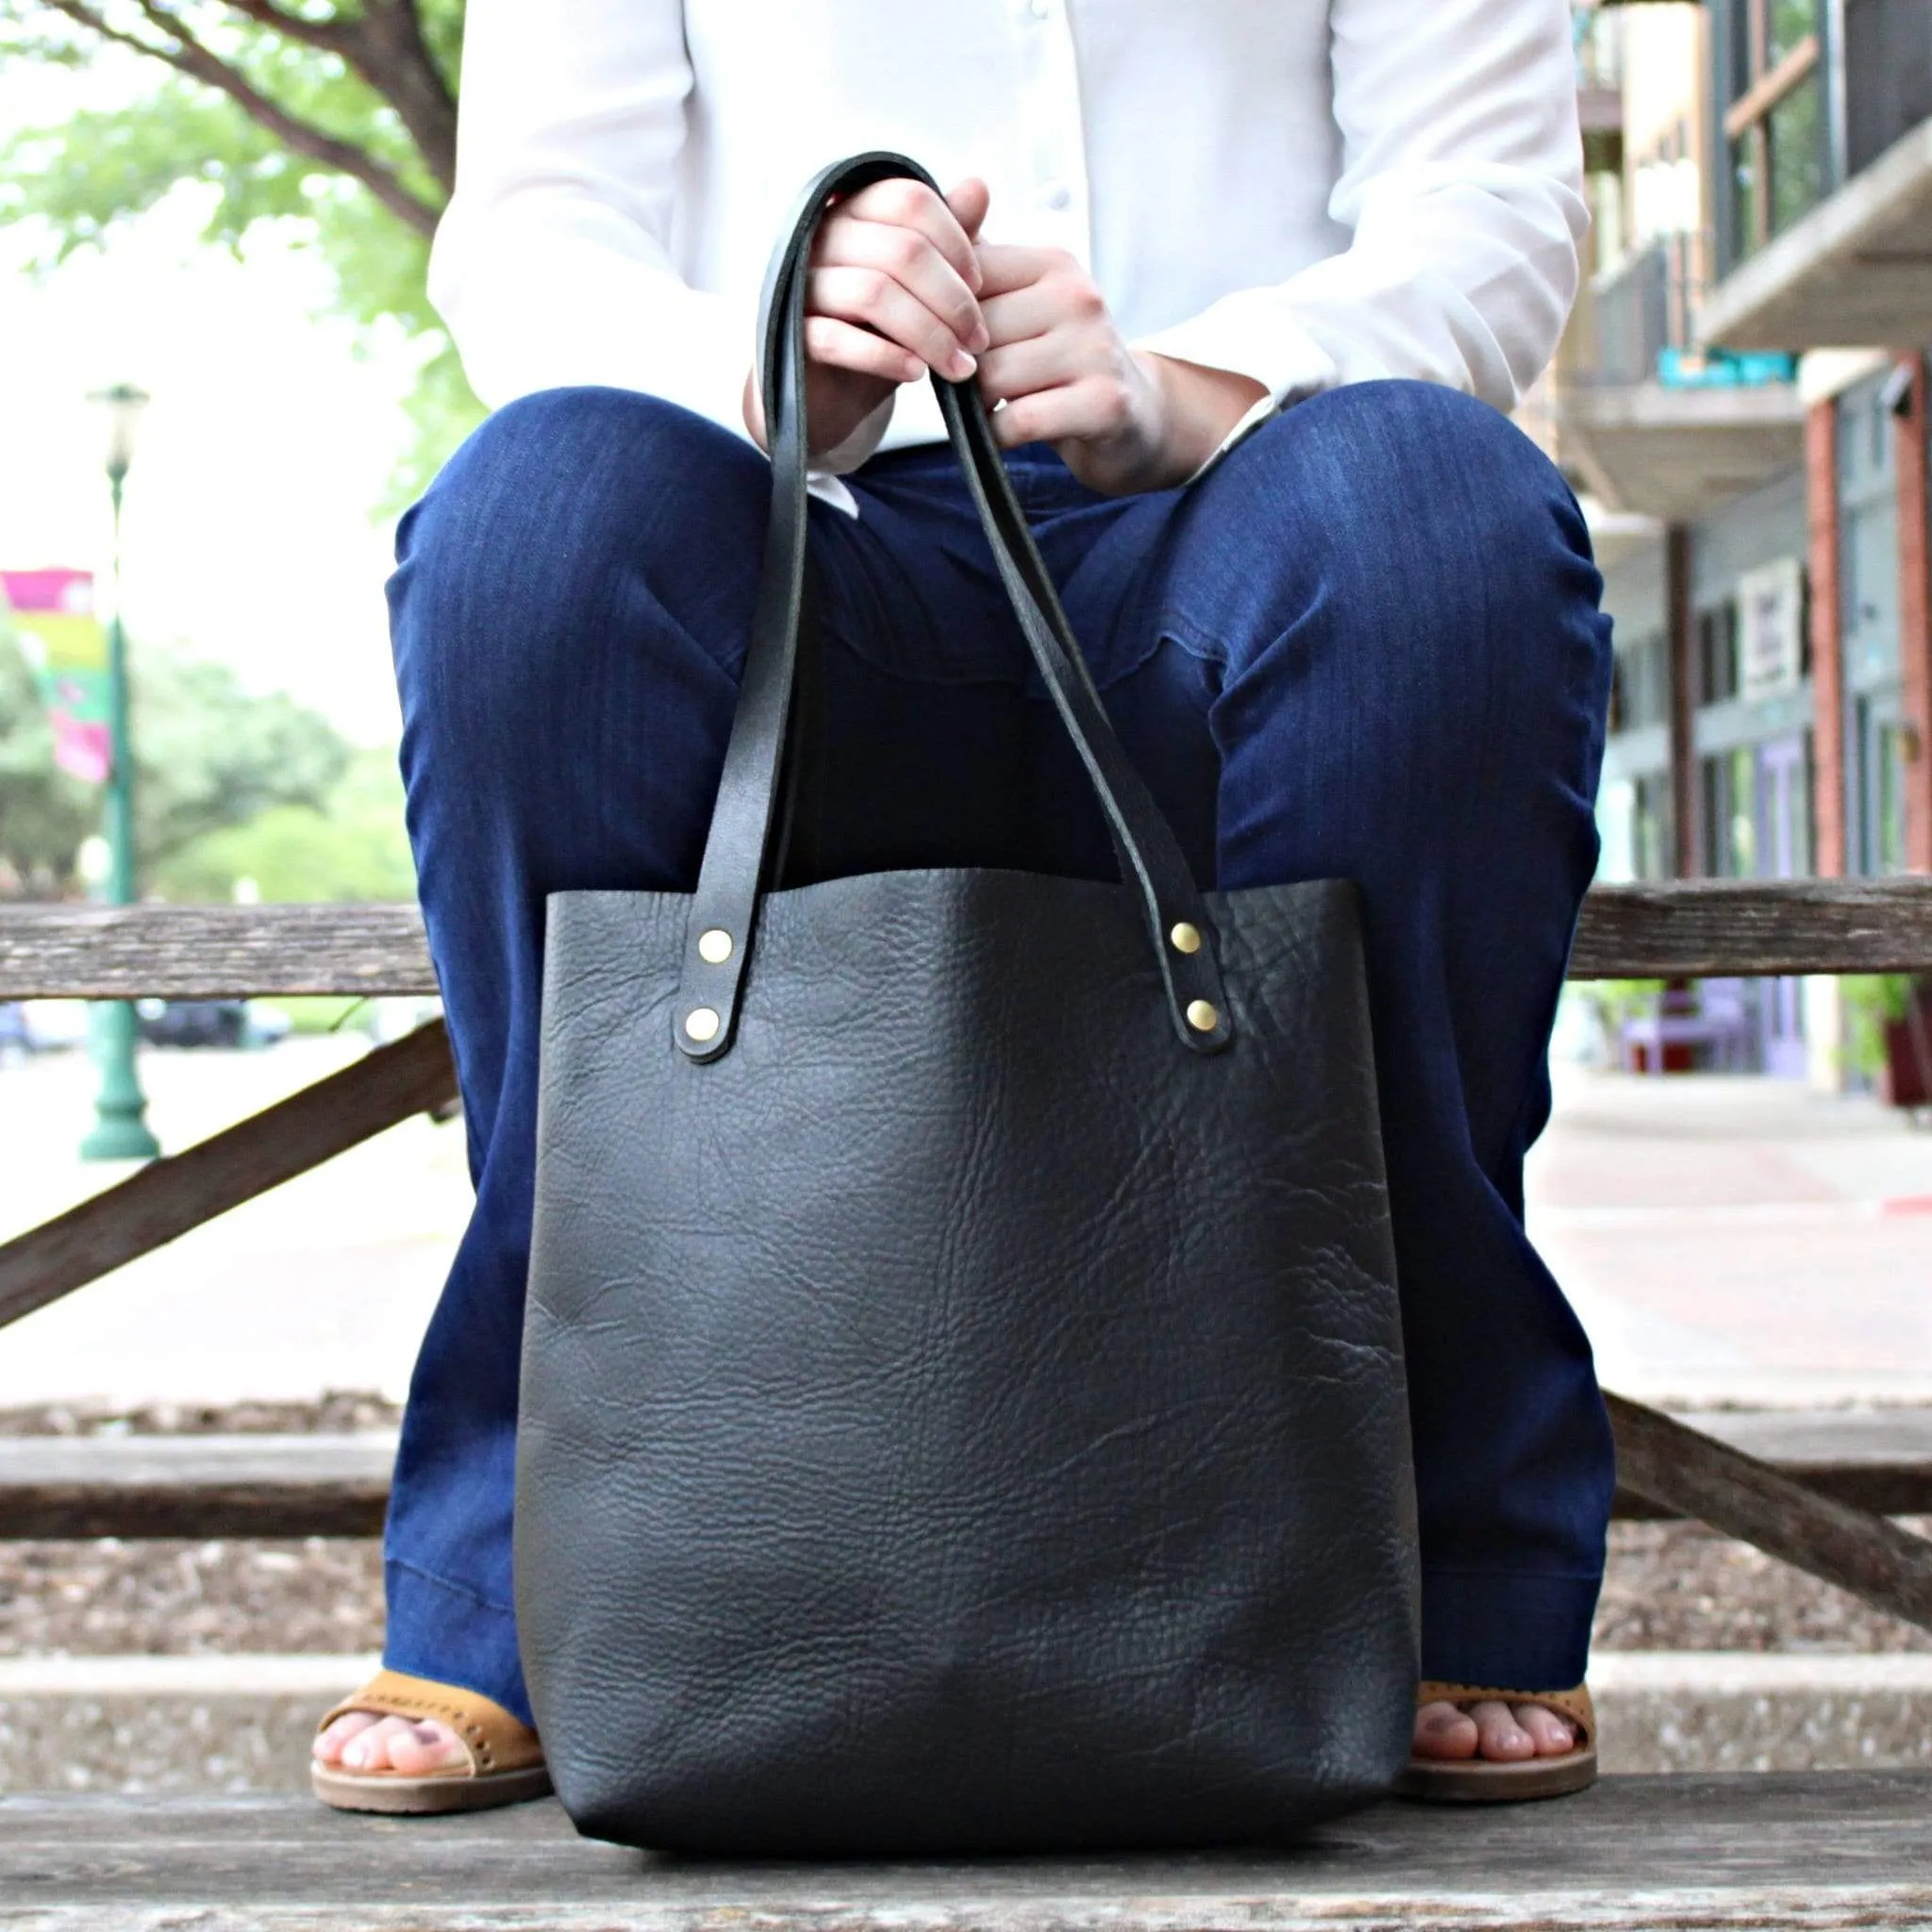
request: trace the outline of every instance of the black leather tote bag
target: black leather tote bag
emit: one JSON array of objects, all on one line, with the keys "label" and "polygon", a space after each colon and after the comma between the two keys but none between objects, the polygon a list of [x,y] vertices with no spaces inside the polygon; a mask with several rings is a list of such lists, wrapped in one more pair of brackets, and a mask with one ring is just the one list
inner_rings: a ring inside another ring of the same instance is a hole
[{"label": "black leather tote bag", "polygon": [[975,391],[941,384],[947,423],[1028,645],[1112,829],[1120,883],[974,869],[896,872],[776,889],[776,835],[806,567],[804,262],[828,196],[920,170],[900,156],[867,155],[813,182],[768,283],[764,387],[774,441],[774,514],[741,691],[696,894],[578,890],[549,899],[535,1217],[523,1373],[515,1541],[518,1624],[529,1688],[558,1794],[584,1833],[643,1846],[735,1854],[906,1854],[1208,1846],[1274,1840],[1383,1791],[1407,1756],[1418,1654],[1412,1480],[1399,1324],[1355,894],[1342,881],[1204,894],[1110,728],[1009,486]]}]

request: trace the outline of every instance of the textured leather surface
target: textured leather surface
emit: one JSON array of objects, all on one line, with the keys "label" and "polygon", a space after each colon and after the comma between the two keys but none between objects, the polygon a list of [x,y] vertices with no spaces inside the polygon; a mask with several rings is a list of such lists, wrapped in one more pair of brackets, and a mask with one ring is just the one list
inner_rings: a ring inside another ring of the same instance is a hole
[{"label": "textured leather surface", "polygon": [[692,903],[683,895],[574,891],[549,901],[536,1209],[525,1356],[516,1521],[519,1636],[557,1790],[585,1832],[655,1847],[741,1853],[898,1853],[1192,1846],[1274,1840],[1383,1791],[1408,1756],[1418,1639],[1412,1488],[1397,1305],[1353,891],[1334,881],[1208,897],[1234,1024],[1231,1046],[1209,1057],[1179,1052],[1132,889],[1003,872],[947,871],[849,877],[766,896],[731,1054],[704,1065],[676,1050],[672,1026]]}]

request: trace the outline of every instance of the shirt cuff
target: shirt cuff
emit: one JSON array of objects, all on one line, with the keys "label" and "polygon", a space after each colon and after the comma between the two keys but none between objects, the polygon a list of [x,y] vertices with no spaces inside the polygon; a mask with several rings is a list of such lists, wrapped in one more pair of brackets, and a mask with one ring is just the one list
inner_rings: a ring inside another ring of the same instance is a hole
[{"label": "shirt cuff", "polygon": [[1228,452],[1285,407],[1335,385],[1339,373],[1333,358],[1302,325],[1281,310],[1273,290],[1253,290],[1228,297],[1191,319],[1134,341],[1132,349],[1245,376],[1261,384],[1267,391],[1233,426],[1218,447],[1188,481],[1191,483],[1218,464]]}]

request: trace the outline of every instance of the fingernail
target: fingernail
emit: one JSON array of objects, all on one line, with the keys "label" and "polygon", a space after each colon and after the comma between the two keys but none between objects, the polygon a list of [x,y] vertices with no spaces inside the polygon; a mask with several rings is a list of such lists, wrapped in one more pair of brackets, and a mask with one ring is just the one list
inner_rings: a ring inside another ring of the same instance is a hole
[{"label": "fingernail", "polygon": [[991,342],[990,332],[983,321],[975,325],[967,341],[967,347],[976,354],[987,349]]},{"label": "fingernail", "polygon": [[977,364],[975,358],[962,351],[955,351],[949,365],[952,380],[963,381],[976,375]]}]

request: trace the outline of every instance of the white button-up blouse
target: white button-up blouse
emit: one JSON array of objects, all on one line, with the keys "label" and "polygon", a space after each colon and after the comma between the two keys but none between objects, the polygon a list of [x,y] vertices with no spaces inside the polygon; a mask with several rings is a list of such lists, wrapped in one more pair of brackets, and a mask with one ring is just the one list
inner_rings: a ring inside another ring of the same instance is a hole
[{"label": "white button-up blouse", "polygon": [[[609,384],[672,399],[738,432],[762,273],[789,203],[819,166],[858,150],[891,147],[919,158],[944,185],[978,174],[992,190],[986,240],[1061,246],[1085,264],[1137,346],[1256,378],[1276,407],[1339,384],[1391,375],[1439,381],[1510,408],[1551,356],[1575,291],[1584,210],[1569,0],[468,0],[456,192],[434,243],[429,287],[479,395],[491,406],[556,385]],[[901,391],[888,447],[942,435],[929,389]]]}]

